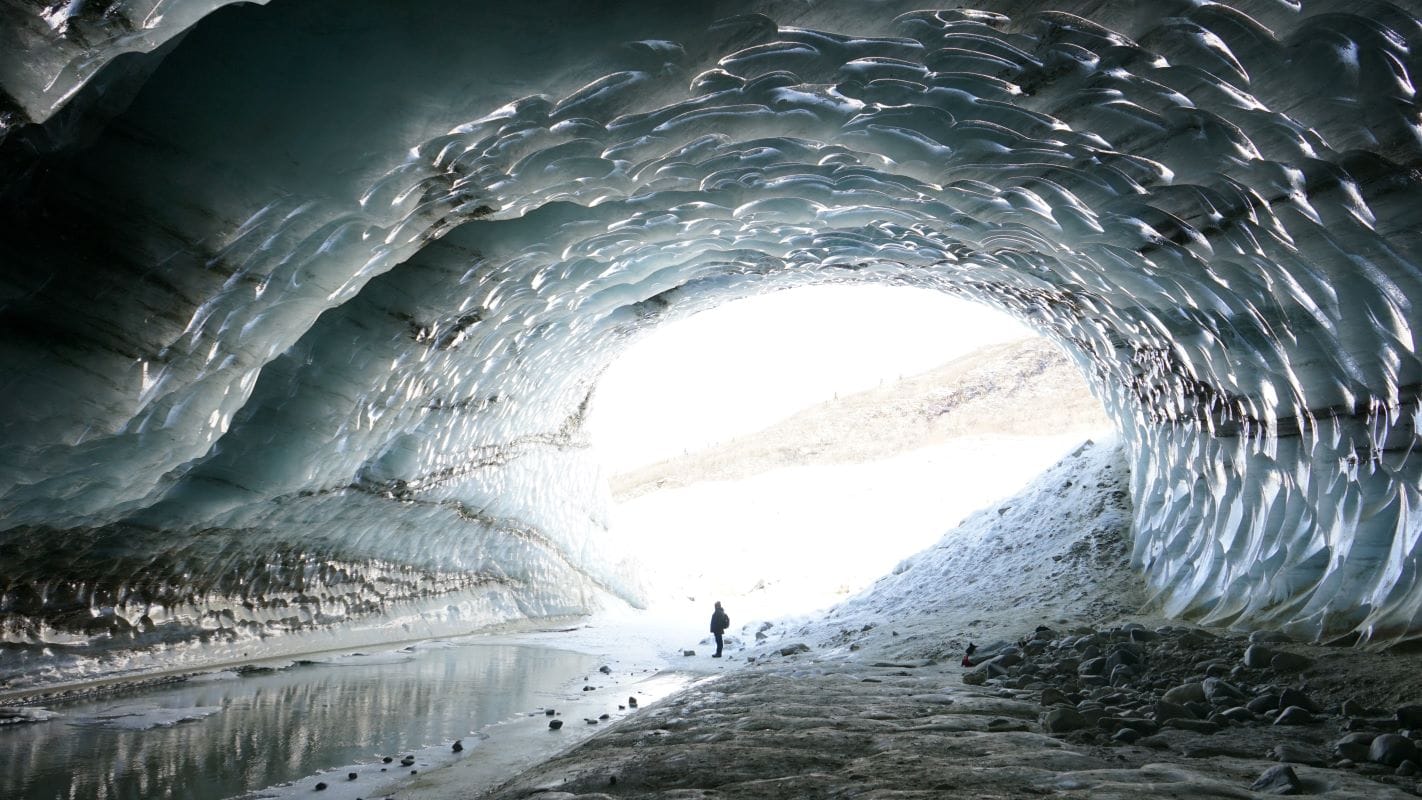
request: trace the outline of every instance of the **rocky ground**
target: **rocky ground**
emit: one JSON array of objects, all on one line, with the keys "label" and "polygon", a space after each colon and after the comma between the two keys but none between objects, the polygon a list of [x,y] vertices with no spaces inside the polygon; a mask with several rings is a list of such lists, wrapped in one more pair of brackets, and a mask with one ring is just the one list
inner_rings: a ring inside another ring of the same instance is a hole
[{"label": "rocky ground", "polygon": [[1241,798],[1293,794],[1332,798],[1394,798],[1420,795],[1417,740],[1422,737],[1422,714],[1415,656],[1391,656],[1278,642],[1270,633],[1248,637],[1178,625],[1126,625],[1061,633],[1044,627],[1012,644],[999,643],[979,651],[988,658],[971,669],[931,659],[877,661],[859,656],[817,657],[819,649],[801,641],[760,653],[743,668],[669,698],[485,796],[502,800],[535,796],[549,800],[612,798],[920,797]]},{"label": "rocky ground", "polygon": [[[628,715],[583,744],[478,797],[497,798],[882,798],[1253,798],[1285,794],[1374,800],[1417,796],[1422,785],[1422,656],[1290,643],[1277,633],[1212,630],[1152,616],[1149,595],[1130,568],[1128,470],[1116,445],[1085,443],[1018,495],[971,516],[934,546],[908,559],[865,591],[815,619],[760,621],[735,629],[726,660],[711,661],[705,649],[682,660],[701,669],[713,662],[724,674]],[[972,667],[959,664],[969,640],[980,645]]]}]

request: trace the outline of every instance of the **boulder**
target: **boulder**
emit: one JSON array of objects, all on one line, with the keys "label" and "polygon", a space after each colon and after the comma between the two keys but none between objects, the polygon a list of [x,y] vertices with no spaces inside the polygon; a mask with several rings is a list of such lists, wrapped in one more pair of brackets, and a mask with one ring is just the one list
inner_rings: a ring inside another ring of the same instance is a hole
[{"label": "boulder", "polygon": [[1314,722],[1313,715],[1306,709],[1297,705],[1285,708],[1275,719],[1273,725],[1306,725]]},{"label": "boulder", "polygon": [[1162,700],[1157,702],[1154,707],[1154,716],[1156,721],[1162,723],[1174,719],[1190,719],[1194,718],[1194,714],[1185,707],[1181,705]]},{"label": "boulder", "polygon": [[1238,705],[1247,700],[1247,695],[1236,686],[1218,677],[1208,677],[1201,684],[1206,701],[1216,705]]},{"label": "boulder", "polygon": [[1278,653],[1257,643],[1248,647],[1244,653],[1243,662],[1245,666],[1254,669],[1260,669],[1269,667],[1274,657]]},{"label": "boulder", "polygon": [[1353,698],[1349,698],[1343,702],[1340,709],[1340,713],[1346,717],[1360,717],[1369,716],[1369,709],[1361,702]]},{"label": "boulder", "polygon": [[1396,712],[1396,718],[1398,722],[1398,727],[1406,729],[1417,729],[1422,728],[1422,705],[1407,705],[1398,708]]},{"label": "boulder", "polygon": [[1099,676],[1104,674],[1106,669],[1106,658],[1097,656],[1081,662],[1078,668],[1078,674],[1084,676]]},{"label": "boulder", "polygon": [[1371,733],[1356,732],[1347,734],[1338,740],[1334,746],[1334,752],[1342,758],[1356,762],[1368,760],[1370,746],[1376,735]]},{"label": "boulder", "polygon": [[1302,784],[1294,770],[1290,766],[1281,764],[1267,769],[1251,784],[1250,789],[1257,792],[1282,795],[1292,795],[1301,793],[1303,788]]},{"label": "boulder", "polygon": [[1411,740],[1403,736],[1395,734],[1382,734],[1373,739],[1369,748],[1368,755],[1368,760],[1391,767],[1396,767],[1405,761],[1418,759],[1417,748]]},{"label": "boulder", "polygon": [[1316,714],[1322,713],[1323,709],[1308,695],[1299,689],[1287,688],[1280,692],[1278,705],[1281,709],[1291,706],[1297,706],[1305,709],[1311,713]]},{"label": "boulder", "polygon": [[1061,707],[1052,709],[1041,716],[1040,721],[1043,730],[1048,733],[1063,733],[1084,728],[1088,725],[1084,716],[1075,709]]},{"label": "boulder", "polygon": [[1205,702],[1206,694],[1203,684],[1196,682],[1177,686],[1165,692],[1162,697],[1162,701],[1183,705],[1196,702]]},{"label": "boulder", "polygon": [[1128,745],[1136,743],[1142,736],[1139,732],[1131,728],[1121,728],[1112,735],[1112,740],[1119,743]]},{"label": "boulder", "polygon": [[1319,767],[1327,766],[1327,761],[1320,754],[1310,748],[1290,743],[1282,743],[1272,748],[1268,755],[1271,759],[1282,762],[1301,764]]},{"label": "boulder", "polygon": [[1140,664],[1141,660],[1139,653],[1133,648],[1123,645],[1113,648],[1107,655],[1107,669],[1110,670],[1121,665],[1132,666],[1136,666]]},{"label": "boulder", "polygon": [[1022,651],[1015,647],[1004,650],[1000,655],[996,656],[993,660],[1003,667],[1010,667],[1015,666],[1022,662],[1023,658]]},{"label": "boulder", "polygon": [[1245,707],[1239,706],[1235,706],[1220,712],[1221,716],[1234,722],[1245,723],[1253,721],[1256,715]]},{"label": "boulder", "polygon": [[1136,672],[1134,668],[1128,665],[1121,664],[1115,667],[1111,671],[1109,681],[1110,685],[1114,687],[1124,686],[1130,683],[1136,676]]},{"label": "boulder", "polygon": [[1246,708],[1255,713],[1261,713],[1279,708],[1280,695],[1272,693],[1266,693],[1255,697],[1245,704]]}]

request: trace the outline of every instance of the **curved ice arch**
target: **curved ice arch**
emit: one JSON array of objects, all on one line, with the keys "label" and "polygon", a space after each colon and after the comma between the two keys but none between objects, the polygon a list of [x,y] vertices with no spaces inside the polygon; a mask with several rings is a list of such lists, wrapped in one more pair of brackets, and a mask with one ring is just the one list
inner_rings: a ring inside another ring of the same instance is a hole
[{"label": "curved ice arch", "polygon": [[[322,131],[350,128],[372,155],[330,181],[265,159],[230,135],[212,147],[203,115],[169,118],[220,59],[272,25],[322,68],[320,13],[279,4],[216,16],[167,53],[114,127],[47,139],[46,176],[21,175],[15,195],[96,225],[92,240],[121,254],[124,266],[83,282],[66,277],[91,246],[62,241],[42,214],[4,231],[22,255],[25,313],[70,312],[89,324],[78,349],[32,336],[6,362],[17,378],[3,437],[3,510],[11,531],[64,529],[63,543],[98,541],[165,574],[214,587],[203,602],[216,608],[246,590],[208,577],[228,569],[290,585],[290,563],[397,564],[495,584],[528,614],[575,608],[601,590],[634,598],[636,585],[595,550],[605,499],[579,426],[597,375],[625,344],[659,322],[750,293],[825,281],[900,282],[957,292],[1017,314],[1060,343],[1078,362],[1130,443],[1136,520],[1135,559],[1167,612],[1224,624],[1277,625],[1309,639],[1351,635],[1379,645],[1417,637],[1418,611],[1415,327],[1419,272],[1418,114],[1411,77],[1422,34],[1414,13],[1379,3],[1349,15],[1266,2],[1229,6],[1164,2],[1091,21],[1041,2],[1004,13],[866,10],[851,4],[709,22],[665,13],[647,22],[576,20],[560,35],[594,43],[625,32],[628,45],[574,58],[591,72],[512,62],[547,82],[545,92],[511,96],[471,86],[458,68],[411,87],[377,82],[348,118],[322,119]],[[353,164],[342,140],[303,140],[294,129],[302,87],[257,62],[247,84],[218,83],[236,109],[271,93],[281,100],[270,124],[314,164]],[[76,603],[105,608],[108,595],[170,597],[82,560],[70,568]],[[350,24],[378,19],[389,51],[420,60],[419,37],[361,3],[346,6]],[[10,583],[44,617],[51,560],[26,555]],[[182,545],[196,531],[224,542],[218,559]],[[376,125],[369,108],[400,101],[399,125]],[[104,198],[145,211],[100,222]],[[274,544],[287,555],[274,567],[255,555]],[[129,548],[117,542],[132,528],[154,532]],[[73,183],[97,205],[56,196]],[[123,270],[161,278],[135,289]],[[90,308],[100,288],[119,298]]]}]

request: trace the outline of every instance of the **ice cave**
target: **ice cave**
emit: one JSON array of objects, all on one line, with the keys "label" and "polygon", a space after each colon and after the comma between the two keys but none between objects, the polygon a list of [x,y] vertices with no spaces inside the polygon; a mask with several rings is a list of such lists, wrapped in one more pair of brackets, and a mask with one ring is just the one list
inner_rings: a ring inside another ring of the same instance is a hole
[{"label": "ice cave", "polygon": [[9,686],[235,659],[582,612],[610,597],[637,603],[639,578],[600,544],[609,505],[605,472],[587,446],[582,423],[600,375],[621,351],[657,326],[748,295],[819,284],[901,284],[951,293],[1009,312],[1058,344],[1080,368],[1128,446],[1134,509],[1132,562],[1166,615],[1218,625],[1275,627],[1303,640],[1387,647],[1422,638],[1422,456],[1413,460],[1422,372],[1414,302],[1422,298],[1422,122],[1413,77],[1422,65],[1422,3],[1325,0],[995,0],[974,8],[926,9],[921,0],[474,3],[457,0],[0,0],[0,678]]}]

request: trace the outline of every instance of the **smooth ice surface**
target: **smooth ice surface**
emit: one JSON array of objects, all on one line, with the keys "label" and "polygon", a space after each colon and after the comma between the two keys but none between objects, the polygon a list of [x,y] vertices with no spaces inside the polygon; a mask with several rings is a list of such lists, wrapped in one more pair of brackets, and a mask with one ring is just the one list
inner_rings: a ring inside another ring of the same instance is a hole
[{"label": "smooth ice surface", "polygon": [[0,245],[0,377],[0,622],[5,680],[180,664],[318,646],[317,639],[576,613],[619,598],[640,603],[640,585],[603,546],[607,488],[582,428],[598,376],[627,345],[655,326],[751,294],[820,283],[904,284],[946,291],[1008,311],[1057,342],[1077,362],[1119,427],[1131,456],[1135,564],[1170,615],[1384,645],[1422,634],[1419,552],[1415,300],[1422,289],[1422,128],[1414,83],[1422,40],[1417,3],[1002,2],[988,10],[923,10],[916,2],[521,4],[323,0],[222,5],[179,1],[57,5],[0,3]]}]

